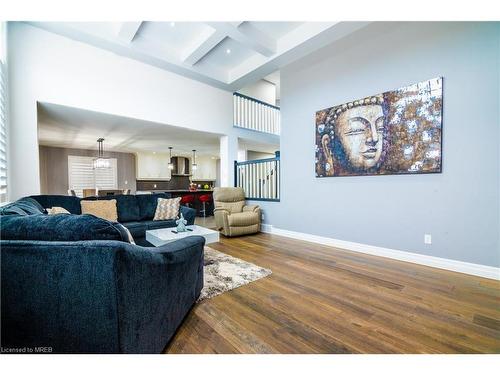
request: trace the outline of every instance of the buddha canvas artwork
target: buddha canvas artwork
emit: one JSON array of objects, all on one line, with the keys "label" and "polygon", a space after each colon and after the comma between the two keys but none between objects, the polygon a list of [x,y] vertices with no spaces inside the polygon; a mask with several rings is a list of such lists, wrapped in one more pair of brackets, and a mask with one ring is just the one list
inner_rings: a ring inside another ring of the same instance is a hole
[{"label": "buddha canvas artwork", "polygon": [[342,104],[316,112],[316,177],[404,174],[441,173],[442,154],[442,78],[439,77],[391,91]]}]

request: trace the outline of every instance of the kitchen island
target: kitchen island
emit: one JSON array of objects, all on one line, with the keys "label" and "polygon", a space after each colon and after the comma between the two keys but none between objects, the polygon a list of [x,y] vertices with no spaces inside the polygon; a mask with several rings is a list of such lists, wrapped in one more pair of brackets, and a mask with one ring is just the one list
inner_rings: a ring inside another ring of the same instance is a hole
[{"label": "kitchen island", "polygon": [[[141,191],[138,193],[149,193],[153,194],[158,193],[170,193],[172,198],[181,197],[188,195],[194,195],[194,202],[192,208],[197,209],[197,216],[203,216],[203,204],[198,200],[199,196],[204,195],[212,195],[214,189],[199,189],[192,191],[188,189],[155,189],[153,190]],[[214,207],[213,200],[206,204],[206,216],[212,216]]]}]

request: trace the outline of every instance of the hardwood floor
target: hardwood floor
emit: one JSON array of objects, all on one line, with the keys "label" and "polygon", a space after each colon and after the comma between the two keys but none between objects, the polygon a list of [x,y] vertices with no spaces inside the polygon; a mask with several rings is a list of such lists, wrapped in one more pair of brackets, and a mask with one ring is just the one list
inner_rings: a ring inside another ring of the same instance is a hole
[{"label": "hardwood floor", "polygon": [[222,237],[219,243],[209,244],[212,248],[272,270],[272,275],[198,304],[192,310],[167,348],[166,353],[500,353],[500,282],[491,280],[334,248],[262,233],[257,235],[231,239]]}]

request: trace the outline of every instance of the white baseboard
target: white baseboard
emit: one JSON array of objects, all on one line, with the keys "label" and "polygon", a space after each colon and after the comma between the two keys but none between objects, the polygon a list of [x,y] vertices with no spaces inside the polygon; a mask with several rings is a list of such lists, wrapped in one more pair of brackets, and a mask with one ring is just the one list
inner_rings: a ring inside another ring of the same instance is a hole
[{"label": "white baseboard", "polygon": [[436,257],[414,253],[386,248],[346,241],[304,233],[276,228],[269,224],[261,224],[261,232],[269,233],[286,237],[325,245],[357,252],[389,258],[418,264],[477,276],[496,280],[500,280],[500,268]]}]

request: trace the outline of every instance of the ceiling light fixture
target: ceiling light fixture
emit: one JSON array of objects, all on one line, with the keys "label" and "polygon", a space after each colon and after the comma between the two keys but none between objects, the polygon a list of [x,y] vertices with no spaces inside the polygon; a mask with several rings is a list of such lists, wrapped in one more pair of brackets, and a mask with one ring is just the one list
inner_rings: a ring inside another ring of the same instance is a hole
[{"label": "ceiling light fixture", "polygon": [[231,53],[231,49],[227,48],[229,49],[226,49],[226,54],[230,54]]},{"label": "ceiling light fixture", "polygon": [[103,153],[103,144],[104,138],[99,138],[98,140],[97,138],[98,148],[98,156],[93,161],[93,168],[96,169],[103,169],[110,168],[110,159],[108,158],[104,158]]},{"label": "ceiling light fixture", "polygon": [[175,27],[175,22],[170,22],[170,27]]},{"label": "ceiling light fixture", "polygon": [[193,171],[197,170],[196,157],[196,150],[192,150],[193,152],[193,156],[192,169]]},{"label": "ceiling light fixture", "polygon": [[167,147],[169,148],[169,152],[170,156],[169,159],[168,168],[169,170],[173,170],[172,155],[172,148],[174,147]]}]

